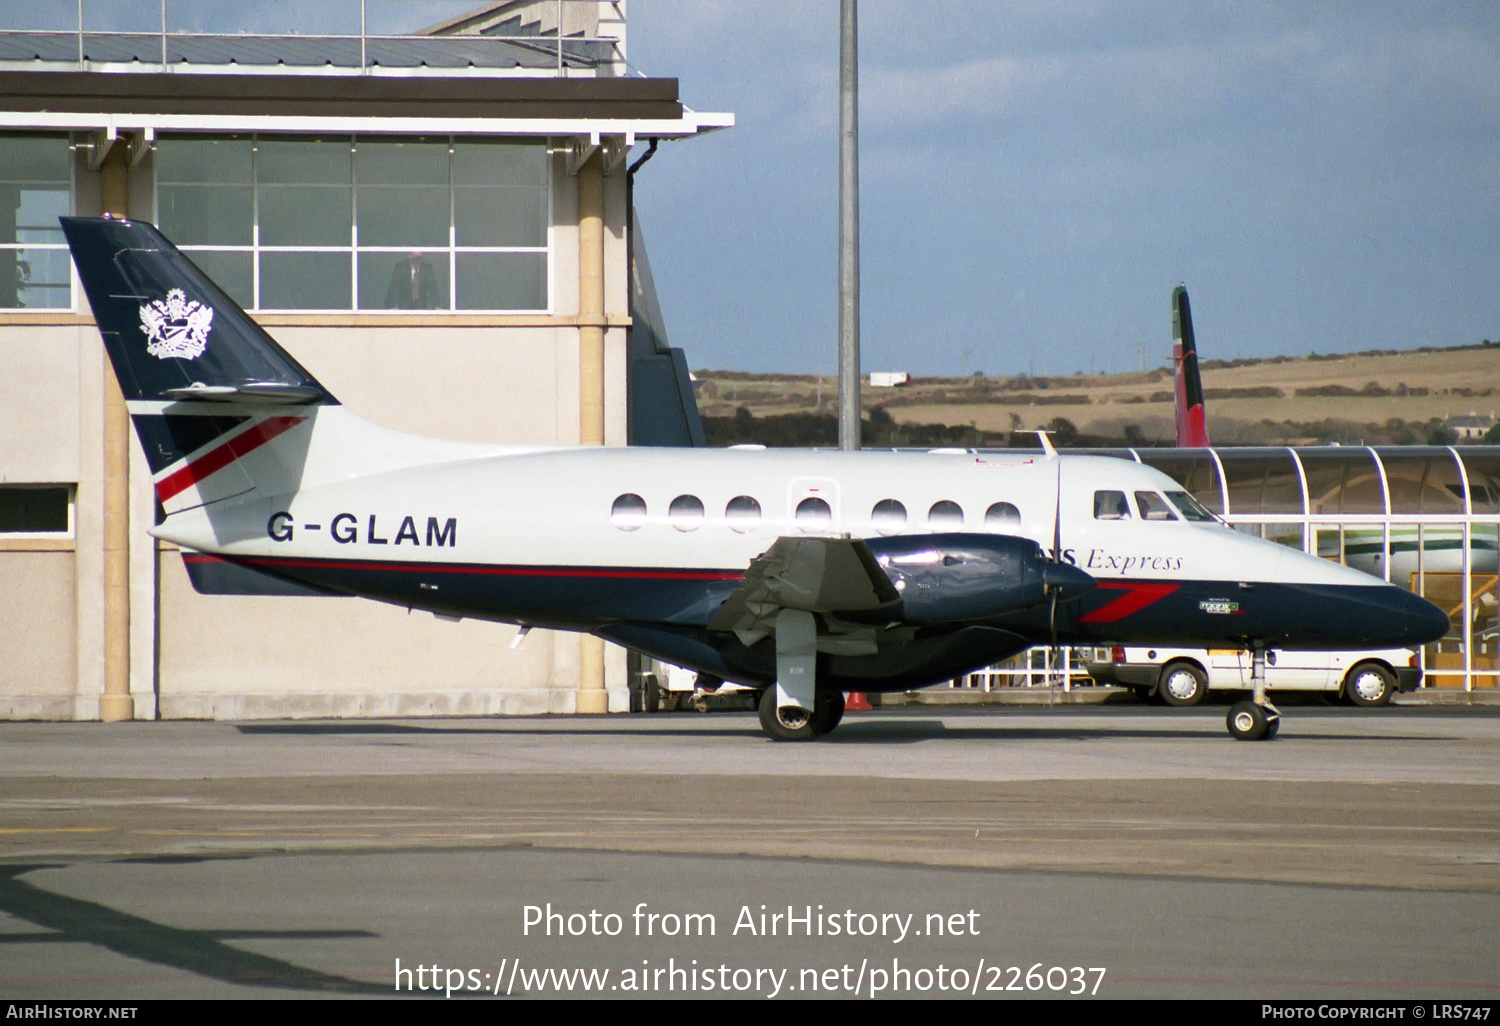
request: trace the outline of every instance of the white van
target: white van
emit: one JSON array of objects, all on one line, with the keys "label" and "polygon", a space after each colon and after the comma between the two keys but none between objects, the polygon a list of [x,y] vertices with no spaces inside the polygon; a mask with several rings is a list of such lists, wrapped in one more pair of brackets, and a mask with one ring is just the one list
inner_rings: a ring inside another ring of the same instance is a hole
[{"label": "white van", "polygon": [[[1131,647],[1094,650],[1096,658],[1085,665],[1094,682],[1132,687],[1142,699],[1158,698],[1171,706],[1190,706],[1202,701],[1209,689],[1247,691],[1251,688],[1251,653],[1244,649],[1188,649]],[[1266,651],[1266,683],[1268,690],[1334,691],[1353,705],[1368,707],[1385,705],[1396,692],[1405,692],[1420,686],[1422,674],[1413,651],[1403,649],[1345,652]]]}]

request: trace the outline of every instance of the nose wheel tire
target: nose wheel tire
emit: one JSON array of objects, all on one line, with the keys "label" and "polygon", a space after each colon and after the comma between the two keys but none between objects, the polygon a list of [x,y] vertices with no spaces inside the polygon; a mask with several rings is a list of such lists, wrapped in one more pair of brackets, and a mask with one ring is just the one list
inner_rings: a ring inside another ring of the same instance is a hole
[{"label": "nose wheel tire", "polygon": [[1227,716],[1227,726],[1230,734],[1238,740],[1251,741],[1273,739],[1279,731],[1280,715],[1273,710],[1249,700],[1238,702],[1232,706]]}]

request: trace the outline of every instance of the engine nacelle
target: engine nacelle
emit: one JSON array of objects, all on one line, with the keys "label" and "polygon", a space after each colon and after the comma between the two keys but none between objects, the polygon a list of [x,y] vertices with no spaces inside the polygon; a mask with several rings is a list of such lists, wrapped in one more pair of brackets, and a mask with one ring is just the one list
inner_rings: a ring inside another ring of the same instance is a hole
[{"label": "engine nacelle", "polygon": [[1060,602],[1079,596],[1096,585],[1093,577],[1080,569],[1050,560],[1037,542],[1016,536],[961,533],[946,533],[917,536],[867,539],[866,544],[902,598],[902,619],[909,623],[979,621],[1037,606],[1051,599],[1055,591]]}]

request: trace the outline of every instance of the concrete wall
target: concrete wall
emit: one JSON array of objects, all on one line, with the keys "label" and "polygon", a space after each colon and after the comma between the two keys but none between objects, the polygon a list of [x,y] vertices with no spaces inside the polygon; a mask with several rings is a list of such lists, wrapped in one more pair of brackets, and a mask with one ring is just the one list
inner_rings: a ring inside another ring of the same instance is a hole
[{"label": "concrete wall", "polygon": [[457,715],[573,712],[576,686],[577,638],[541,631],[532,631],[516,649],[509,647],[518,631],[514,627],[477,621],[443,622],[429,614],[354,598],[284,598],[198,595],[190,585],[178,551],[166,547],[161,553],[160,698],[162,718],[260,718],[264,717]]},{"label": "concrete wall", "polygon": [[0,537],[0,715],[10,718],[92,718],[98,716],[98,696],[102,688],[102,608],[101,431],[100,424],[102,348],[92,325],[69,313],[17,316],[23,322],[0,329],[0,484],[74,485],[79,496],[72,535],[41,538]]},{"label": "concrete wall", "polygon": [[75,562],[73,551],[0,551],[0,596],[4,596],[5,612],[0,617],[0,688],[6,719],[74,719],[76,609],[74,592]]}]

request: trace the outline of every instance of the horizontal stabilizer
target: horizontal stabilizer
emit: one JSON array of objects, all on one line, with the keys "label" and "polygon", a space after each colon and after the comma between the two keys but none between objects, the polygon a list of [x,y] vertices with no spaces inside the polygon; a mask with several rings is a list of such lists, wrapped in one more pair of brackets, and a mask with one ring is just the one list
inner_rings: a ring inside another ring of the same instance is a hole
[{"label": "horizontal stabilizer", "polygon": [[209,385],[198,383],[189,386],[167,389],[163,393],[166,398],[179,401],[195,401],[222,402],[257,405],[266,404],[287,404],[306,405],[320,401],[324,396],[322,390],[306,386],[288,385],[273,382],[269,383],[250,383],[238,386],[230,385]]},{"label": "horizontal stabilizer", "polygon": [[211,555],[183,550],[183,561],[193,587],[200,594],[212,595],[324,597],[340,594],[289,580]]}]

